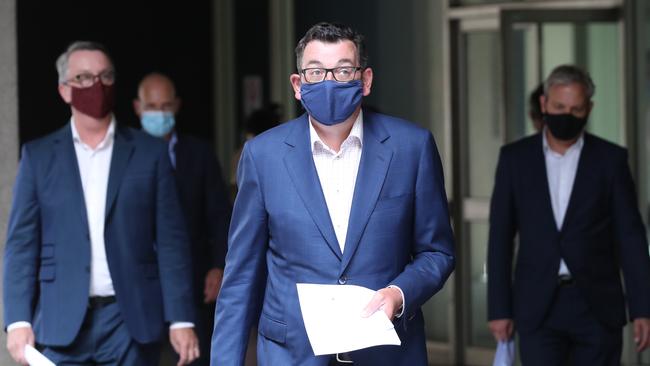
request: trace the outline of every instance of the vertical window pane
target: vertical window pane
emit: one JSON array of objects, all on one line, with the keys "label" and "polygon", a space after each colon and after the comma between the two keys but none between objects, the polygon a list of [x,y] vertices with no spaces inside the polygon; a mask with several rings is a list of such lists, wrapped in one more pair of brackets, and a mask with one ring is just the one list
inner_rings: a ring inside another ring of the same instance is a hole
[{"label": "vertical window pane", "polygon": [[468,184],[470,197],[490,197],[493,185],[493,178],[499,151],[503,142],[501,128],[502,118],[501,111],[502,99],[501,50],[498,32],[474,32],[466,34],[467,50],[467,101],[467,138],[469,179]]},{"label": "vertical window pane", "polygon": [[587,67],[596,86],[596,92],[593,98],[594,108],[590,116],[587,126],[588,131],[613,142],[624,145],[624,140],[621,132],[623,124],[622,117],[621,95],[622,77],[619,54],[619,26],[615,23],[589,23],[586,27],[586,53]]},{"label": "vertical window pane", "polygon": [[470,241],[469,250],[471,254],[470,265],[470,307],[471,311],[470,324],[470,345],[475,346],[494,347],[494,339],[487,326],[487,307],[486,303],[487,295],[487,283],[486,264],[487,246],[489,227],[488,223],[473,223],[466,225],[469,229],[469,239]]}]

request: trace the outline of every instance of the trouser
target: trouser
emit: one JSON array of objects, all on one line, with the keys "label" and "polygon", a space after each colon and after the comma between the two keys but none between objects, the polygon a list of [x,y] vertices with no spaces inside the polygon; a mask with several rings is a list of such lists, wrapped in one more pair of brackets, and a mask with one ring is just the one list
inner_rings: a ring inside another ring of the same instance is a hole
[{"label": "trouser", "polygon": [[118,305],[115,301],[108,303],[90,305],[79,333],[71,345],[64,347],[43,347],[43,353],[58,366],[73,365],[77,366],[84,365],[127,365],[157,365],[160,353],[160,343],[140,344],[133,340],[121,316]]},{"label": "trouser", "polygon": [[608,328],[595,318],[579,290],[573,283],[558,286],[553,303],[541,327],[531,332],[520,333],[520,351],[523,366],[533,366],[538,365],[551,366],[555,365],[598,366],[620,365],[620,361],[622,349],[622,328]]}]

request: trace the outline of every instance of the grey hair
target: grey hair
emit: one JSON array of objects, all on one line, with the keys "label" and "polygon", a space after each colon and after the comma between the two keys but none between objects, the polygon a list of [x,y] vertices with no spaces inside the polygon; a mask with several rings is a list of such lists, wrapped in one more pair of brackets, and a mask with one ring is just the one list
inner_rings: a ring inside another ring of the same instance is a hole
[{"label": "grey hair", "polygon": [[69,45],[65,51],[57,58],[56,63],[56,67],[58,74],[58,80],[59,84],[64,83],[68,69],[69,58],[72,53],[78,51],[84,50],[91,51],[99,51],[103,53],[108,59],[112,66],[113,62],[112,59],[107,49],[104,45],[97,42],[89,41],[75,41]]},{"label": "grey hair", "polygon": [[555,85],[566,85],[574,83],[580,84],[584,86],[588,101],[592,98],[595,93],[595,86],[588,72],[577,66],[568,64],[566,65],[561,65],[554,68],[544,83],[544,95],[547,96],[551,87]]}]

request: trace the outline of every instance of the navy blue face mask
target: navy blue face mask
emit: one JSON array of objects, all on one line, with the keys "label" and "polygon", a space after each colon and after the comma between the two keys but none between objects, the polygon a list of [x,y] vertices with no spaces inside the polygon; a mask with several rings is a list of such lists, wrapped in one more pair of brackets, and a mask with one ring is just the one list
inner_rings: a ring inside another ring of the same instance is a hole
[{"label": "navy blue face mask", "polygon": [[318,83],[302,83],[301,88],[301,103],[307,111],[316,121],[326,125],[334,125],[343,122],[352,115],[362,100],[362,80],[355,80],[348,82],[339,82],[332,80],[326,80]]}]

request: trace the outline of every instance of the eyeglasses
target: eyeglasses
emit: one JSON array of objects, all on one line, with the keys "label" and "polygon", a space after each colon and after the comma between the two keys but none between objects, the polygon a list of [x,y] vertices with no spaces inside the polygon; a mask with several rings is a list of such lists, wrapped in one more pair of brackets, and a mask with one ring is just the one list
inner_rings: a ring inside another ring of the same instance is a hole
[{"label": "eyeglasses", "polygon": [[350,82],[355,78],[356,72],[357,72],[363,69],[361,67],[343,66],[345,67],[327,68],[306,68],[301,70],[301,74],[302,73],[307,83],[316,83],[324,81],[327,76],[327,73],[331,73],[334,79],[339,82]]},{"label": "eyeglasses", "polygon": [[67,84],[71,83],[80,86],[84,88],[92,86],[98,79],[105,85],[112,85],[115,80],[115,72],[112,70],[107,70],[97,75],[87,72],[75,75],[74,77],[65,81],[64,84]]}]

